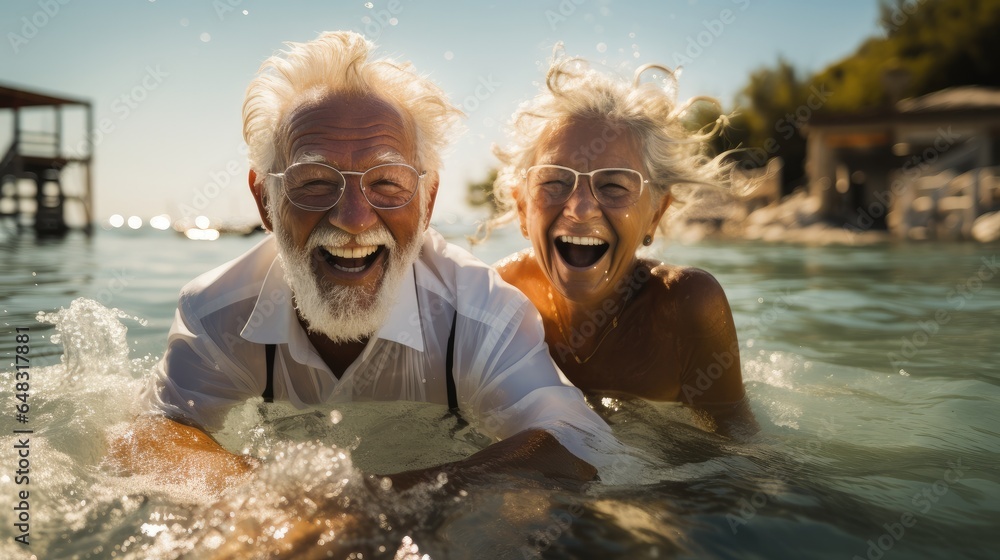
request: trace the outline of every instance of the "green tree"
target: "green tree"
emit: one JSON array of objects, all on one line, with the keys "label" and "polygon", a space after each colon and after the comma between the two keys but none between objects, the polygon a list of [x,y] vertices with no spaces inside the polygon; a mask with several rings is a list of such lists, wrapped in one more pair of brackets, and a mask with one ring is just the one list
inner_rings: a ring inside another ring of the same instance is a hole
[{"label": "green tree", "polygon": [[494,183],[497,177],[498,171],[496,168],[491,168],[485,180],[468,184],[467,189],[466,200],[469,205],[474,207],[489,206],[492,215],[496,215],[499,211],[493,192]]},{"label": "green tree", "polygon": [[[946,88],[965,85],[1000,86],[1000,4],[994,0],[899,0],[891,2],[883,0],[880,6],[879,24],[885,36],[867,39],[855,53],[818,73],[812,80],[822,81],[837,92],[827,108],[832,111],[851,112],[885,107],[904,97],[919,96]],[[895,80],[887,79],[890,73],[897,75]]]},{"label": "green tree", "polygon": [[[1000,2],[993,0],[881,0],[879,22],[883,34],[864,41],[853,54],[808,77],[801,77],[789,63],[779,58],[775,67],[760,68],[751,74],[748,83],[737,96],[733,127],[720,149],[745,148],[737,157],[754,165],[762,165],[761,154],[785,158],[785,190],[802,181],[805,143],[800,133],[789,136],[789,123],[798,131],[804,123],[801,117],[824,113],[853,113],[887,109],[900,98],[923,95],[946,88],[965,85],[1000,86]],[[809,100],[817,91],[828,92],[819,108]]]},{"label": "green tree", "polygon": [[891,2],[883,0],[880,9],[880,25],[886,34],[886,55],[890,56],[912,76],[908,95],[921,95],[949,87],[964,85],[1000,86],[1000,4],[994,0],[926,0],[919,2],[898,0]]},{"label": "green tree", "polygon": [[813,110],[806,112],[801,108],[808,108],[809,95],[813,95],[807,78],[800,77],[800,73],[788,62],[780,58],[776,66],[760,68],[751,73],[748,83],[737,95],[736,106],[729,126],[715,144],[718,151],[735,150],[733,158],[749,168],[763,166],[771,157],[781,157],[785,162],[785,180],[789,188],[802,177],[805,152],[805,139],[799,130],[807,121]]}]

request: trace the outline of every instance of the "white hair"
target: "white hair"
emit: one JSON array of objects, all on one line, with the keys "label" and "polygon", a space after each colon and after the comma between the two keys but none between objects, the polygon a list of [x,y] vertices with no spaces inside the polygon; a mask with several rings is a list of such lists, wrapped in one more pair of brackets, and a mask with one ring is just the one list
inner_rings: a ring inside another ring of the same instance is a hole
[{"label": "white hair", "polygon": [[[654,203],[680,185],[722,186],[731,166],[723,164],[725,153],[713,158],[708,155],[708,142],[728,120],[723,114],[711,126],[694,130],[685,117],[696,103],[705,102],[720,110],[718,101],[708,97],[696,97],[680,104],[676,98],[676,74],[666,67],[650,64],[637,68],[632,81],[595,70],[583,59],[564,56],[558,44],[544,83],[536,97],[521,104],[512,117],[508,130],[510,141],[505,148],[494,146],[494,152],[502,164],[494,184],[494,196],[502,213],[486,225],[486,234],[495,227],[512,221],[516,214],[513,192],[522,181],[522,171],[533,165],[540,143],[553,132],[577,120],[593,119],[607,123],[610,130],[621,130],[634,136],[641,147],[645,175],[650,182]],[[663,75],[660,82],[642,82],[641,78],[648,70],[659,70]]]},{"label": "white hair", "polygon": [[322,33],[317,39],[304,43],[285,42],[288,49],[272,56],[265,61],[248,87],[243,106],[243,136],[249,148],[250,167],[256,174],[258,185],[269,173],[282,172],[284,163],[288,118],[297,109],[308,103],[318,102],[334,94],[353,94],[378,97],[397,110],[408,128],[415,133],[418,169],[435,175],[441,166],[441,152],[461,130],[460,119],[464,114],[451,103],[443,91],[427,78],[417,74],[411,65],[386,58],[371,60],[375,46],[359,34],[347,31]]}]

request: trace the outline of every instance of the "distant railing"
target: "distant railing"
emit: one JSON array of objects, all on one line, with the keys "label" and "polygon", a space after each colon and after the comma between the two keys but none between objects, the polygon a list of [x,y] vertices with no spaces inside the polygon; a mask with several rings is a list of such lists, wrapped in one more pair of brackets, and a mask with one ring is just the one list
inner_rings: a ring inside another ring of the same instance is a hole
[{"label": "distant railing", "polygon": [[933,165],[928,166],[923,172],[907,181],[893,203],[898,219],[894,220],[894,228],[900,236],[908,238],[961,239],[973,239],[972,231],[976,220],[985,213],[995,211],[1000,207],[1000,167],[978,167],[960,173],[955,170],[969,167],[969,159],[975,155],[981,147],[979,141],[971,140],[952,150]]},{"label": "distant railing", "polygon": [[29,131],[21,130],[19,136],[20,155],[48,157],[58,157],[60,152],[60,148],[59,144],[60,136],[56,133],[37,131]]},{"label": "distant railing", "polygon": [[9,173],[9,168],[12,167],[14,160],[18,152],[18,146],[16,142],[13,142],[2,160],[0,160],[0,178]]}]

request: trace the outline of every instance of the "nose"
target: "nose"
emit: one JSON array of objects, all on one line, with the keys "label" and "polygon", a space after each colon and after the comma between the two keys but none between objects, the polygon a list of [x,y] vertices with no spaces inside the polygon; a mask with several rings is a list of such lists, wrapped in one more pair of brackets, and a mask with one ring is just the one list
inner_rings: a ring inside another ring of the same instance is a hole
[{"label": "nose", "polygon": [[581,175],[577,180],[577,186],[564,204],[563,213],[568,217],[578,222],[585,222],[600,216],[601,212],[600,206],[593,194],[590,181],[590,177]]},{"label": "nose", "polygon": [[328,212],[327,216],[331,224],[352,235],[356,235],[370,228],[378,219],[376,212],[364,196],[360,188],[360,176],[352,175],[347,177],[347,185],[340,201],[332,208]]}]

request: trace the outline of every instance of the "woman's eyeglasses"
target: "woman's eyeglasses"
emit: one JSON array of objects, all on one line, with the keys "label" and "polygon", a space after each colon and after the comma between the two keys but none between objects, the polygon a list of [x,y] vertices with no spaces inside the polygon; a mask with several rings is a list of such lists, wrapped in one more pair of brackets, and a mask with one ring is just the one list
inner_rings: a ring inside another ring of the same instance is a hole
[{"label": "woman's eyeglasses", "polygon": [[563,166],[547,164],[531,166],[524,173],[528,194],[537,204],[548,206],[564,204],[575,191],[581,175],[589,178],[590,188],[595,198],[602,206],[614,208],[627,207],[637,202],[647,182],[639,171],[625,168],[606,168],[584,173]]}]

